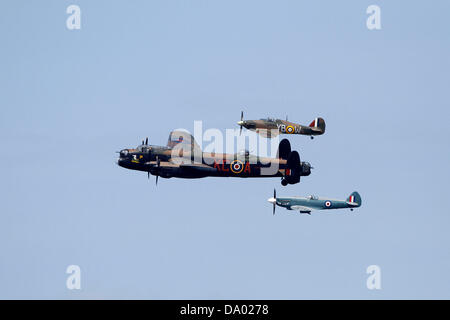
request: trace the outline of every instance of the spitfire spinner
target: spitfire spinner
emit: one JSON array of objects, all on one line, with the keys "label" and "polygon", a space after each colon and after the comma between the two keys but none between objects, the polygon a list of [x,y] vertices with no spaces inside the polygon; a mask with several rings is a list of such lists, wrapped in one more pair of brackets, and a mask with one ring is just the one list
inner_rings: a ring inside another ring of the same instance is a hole
[{"label": "spitfire spinner", "polygon": [[268,199],[269,202],[273,204],[273,214],[275,214],[275,210],[276,206],[284,207],[289,210],[296,210],[301,212],[299,213],[305,213],[310,214],[312,210],[320,210],[337,209],[350,208],[351,211],[354,208],[360,207],[362,202],[361,197],[358,192],[354,192],[345,200],[336,200],[325,198],[320,198],[316,196],[302,197],[276,197],[276,190],[274,189],[273,197]]},{"label": "spitfire spinner", "polygon": [[[247,151],[234,154],[204,153],[200,149],[192,135],[182,131],[172,131],[169,136],[167,146],[160,146],[148,145],[148,137],[138,148],[124,149],[119,152],[120,156],[117,162],[119,166],[133,170],[143,171],[156,176],[156,183],[159,176],[165,178],[201,178],[210,176],[217,177],[238,177],[242,178],[259,177],[280,177],[283,186],[300,182],[300,176],[310,176],[312,166],[307,162],[301,162],[298,151],[292,151],[288,139],[283,139],[279,145],[277,158],[268,158],[252,155]],[[200,155],[198,160],[195,155]]]},{"label": "spitfire spinner", "polygon": [[254,131],[260,135],[267,138],[271,138],[280,134],[293,134],[308,135],[313,139],[315,135],[320,135],[324,134],[325,130],[325,120],[319,117],[314,119],[309,126],[306,126],[294,123],[287,120],[283,120],[271,118],[262,119],[258,120],[244,120],[243,112],[241,112],[241,120],[237,123],[240,127],[240,133],[243,127],[249,130]]}]

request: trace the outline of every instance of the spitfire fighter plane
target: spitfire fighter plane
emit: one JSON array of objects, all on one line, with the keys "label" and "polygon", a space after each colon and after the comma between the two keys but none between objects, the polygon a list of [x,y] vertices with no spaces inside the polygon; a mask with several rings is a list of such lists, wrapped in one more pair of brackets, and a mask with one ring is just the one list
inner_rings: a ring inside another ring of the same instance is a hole
[{"label": "spitfire fighter plane", "polygon": [[361,197],[358,192],[354,192],[345,200],[336,200],[325,198],[320,198],[316,196],[302,197],[276,197],[276,190],[274,189],[273,197],[269,198],[268,201],[273,204],[273,214],[275,214],[275,209],[277,205],[285,208],[289,210],[296,210],[302,213],[310,214],[312,210],[322,210],[335,209],[350,208],[351,212],[355,208],[360,207],[362,202]]},{"label": "spitfire fighter plane", "polygon": [[143,171],[156,176],[156,184],[159,177],[168,178],[201,178],[210,176],[217,177],[238,177],[242,178],[259,177],[280,177],[283,186],[300,182],[300,176],[310,176],[312,166],[307,162],[301,162],[298,151],[292,151],[288,139],[283,139],[279,145],[277,158],[268,158],[252,155],[247,151],[234,154],[203,153],[191,134],[183,131],[172,131],[169,136],[167,146],[156,146],[148,144],[148,138],[135,148],[121,149],[117,164],[122,167],[133,170]]},{"label": "spitfire fighter plane", "polygon": [[243,112],[241,112],[241,120],[237,123],[240,127],[240,133],[243,127],[249,130],[254,131],[260,135],[267,138],[271,138],[280,134],[294,134],[309,135],[313,139],[317,135],[322,135],[325,131],[325,123],[324,119],[319,117],[314,119],[309,126],[305,126],[291,122],[287,120],[283,120],[271,118],[262,119],[258,120],[243,120]]}]

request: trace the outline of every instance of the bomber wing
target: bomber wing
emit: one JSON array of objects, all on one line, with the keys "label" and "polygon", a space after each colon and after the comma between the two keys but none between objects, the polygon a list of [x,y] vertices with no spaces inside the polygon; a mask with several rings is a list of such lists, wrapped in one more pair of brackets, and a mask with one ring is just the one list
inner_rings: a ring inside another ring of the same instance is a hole
[{"label": "bomber wing", "polygon": [[217,168],[214,168],[205,164],[195,163],[191,163],[193,164],[182,164],[178,165],[184,170],[192,172],[201,173],[212,173],[217,171]]},{"label": "bomber wing", "polygon": [[[179,167],[179,164],[171,163],[173,162],[164,161],[160,161],[159,166],[161,167]],[[154,167],[158,166],[158,165],[157,161],[149,161],[151,162],[147,162],[146,164],[151,166]]]},{"label": "bomber wing", "polygon": [[172,148],[177,148],[182,150],[186,152],[186,151],[194,153],[201,154],[201,150],[199,146],[192,135],[189,132],[181,130],[175,130],[171,132],[170,132],[168,140],[167,147]]},{"label": "bomber wing", "polygon": [[[173,162],[167,161],[161,161],[159,164],[159,167],[166,168],[172,168],[179,167],[188,172],[203,173],[210,173],[218,171],[216,170],[218,169],[208,166],[209,165],[199,163],[179,164]],[[158,165],[157,161],[149,161],[151,162],[147,162],[147,164],[153,167],[154,167],[158,166]]]}]

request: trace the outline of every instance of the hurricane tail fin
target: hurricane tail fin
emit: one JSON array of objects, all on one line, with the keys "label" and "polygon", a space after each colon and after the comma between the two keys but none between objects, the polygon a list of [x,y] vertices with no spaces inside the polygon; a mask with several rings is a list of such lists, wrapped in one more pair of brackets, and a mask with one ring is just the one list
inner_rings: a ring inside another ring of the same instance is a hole
[{"label": "hurricane tail fin", "polygon": [[318,117],[313,120],[309,126],[309,127],[313,128],[317,128],[318,129],[323,133],[325,132],[325,128],[326,128],[325,122],[323,118]]}]

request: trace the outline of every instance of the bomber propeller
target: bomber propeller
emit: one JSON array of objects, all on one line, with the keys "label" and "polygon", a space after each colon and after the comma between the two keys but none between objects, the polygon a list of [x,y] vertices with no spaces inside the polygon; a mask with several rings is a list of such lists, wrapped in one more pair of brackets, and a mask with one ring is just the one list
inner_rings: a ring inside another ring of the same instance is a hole
[{"label": "bomber propeller", "polygon": [[[157,169],[157,173],[158,173],[159,173],[160,164],[160,160],[158,156],[156,158],[157,166],[156,164]],[[156,176],[156,185],[157,187],[159,175],[157,174]]]}]

